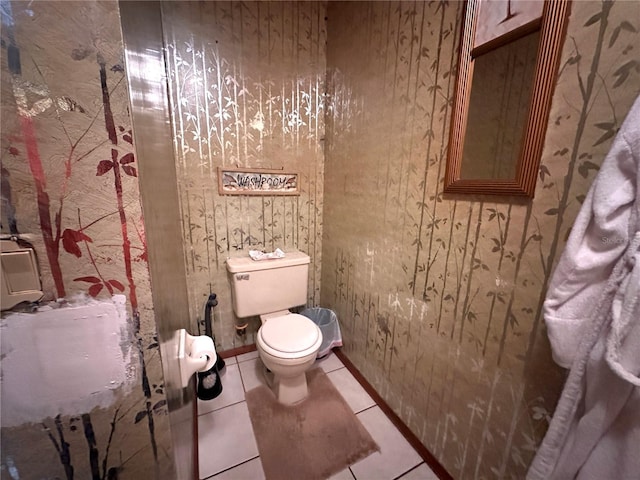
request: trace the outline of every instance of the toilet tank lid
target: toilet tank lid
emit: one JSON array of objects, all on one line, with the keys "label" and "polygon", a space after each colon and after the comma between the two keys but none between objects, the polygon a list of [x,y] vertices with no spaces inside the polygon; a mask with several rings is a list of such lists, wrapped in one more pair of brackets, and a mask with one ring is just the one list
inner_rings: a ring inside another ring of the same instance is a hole
[{"label": "toilet tank lid", "polygon": [[226,261],[228,271],[232,273],[246,272],[302,265],[310,263],[310,257],[305,253],[297,251],[288,251],[283,258],[255,261],[248,256],[229,258]]}]

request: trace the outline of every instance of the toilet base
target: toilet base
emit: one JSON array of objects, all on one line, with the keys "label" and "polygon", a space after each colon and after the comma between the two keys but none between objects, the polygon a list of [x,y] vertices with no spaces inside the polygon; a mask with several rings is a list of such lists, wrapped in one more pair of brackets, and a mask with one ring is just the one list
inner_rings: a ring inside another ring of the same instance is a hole
[{"label": "toilet base", "polygon": [[280,377],[276,374],[275,381],[275,392],[279,403],[286,405],[292,405],[302,401],[308,396],[308,389],[306,375],[304,372],[299,375],[291,377]]},{"label": "toilet base", "polygon": [[273,390],[278,402],[284,405],[292,405],[305,399],[309,393],[306,377],[306,372],[315,362],[322,339],[321,332],[319,332],[318,341],[314,345],[295,356],[288,353],[275,351],[263,343],[260,331],[256,342],[259,355],[264,365],[272,373],[274,382],[270,382],[270,374],[266,374],[267,383],[273,385]]}]

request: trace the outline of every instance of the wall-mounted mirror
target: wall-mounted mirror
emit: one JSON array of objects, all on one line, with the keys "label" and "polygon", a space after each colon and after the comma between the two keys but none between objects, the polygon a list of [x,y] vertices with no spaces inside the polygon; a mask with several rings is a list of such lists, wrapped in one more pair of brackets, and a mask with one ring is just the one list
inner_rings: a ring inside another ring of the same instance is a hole
[{"label": "wall-mounted mirror", "polygon": [[557,73],[569,8],[569,0],[467,0],[461,38],[454,110],[452,118],[444,193],[456,193],[533,196]]}]

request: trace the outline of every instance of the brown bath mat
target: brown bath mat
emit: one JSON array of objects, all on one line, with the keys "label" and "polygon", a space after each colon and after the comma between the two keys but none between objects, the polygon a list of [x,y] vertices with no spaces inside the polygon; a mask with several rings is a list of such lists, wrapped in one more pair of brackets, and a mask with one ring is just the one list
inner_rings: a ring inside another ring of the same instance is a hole
[{"label": "brown bath mat", "polygon": [[264,385],[255,388],[246,393],[246,399],[265,475],[267,480],[307,480],[324,479],[343,470],[352,464],[380,449],[328,378],[321,369],[314,369],[306,373],[310,392],[309,398],[293,406],[285,406],[277,402],[274,393]]}]

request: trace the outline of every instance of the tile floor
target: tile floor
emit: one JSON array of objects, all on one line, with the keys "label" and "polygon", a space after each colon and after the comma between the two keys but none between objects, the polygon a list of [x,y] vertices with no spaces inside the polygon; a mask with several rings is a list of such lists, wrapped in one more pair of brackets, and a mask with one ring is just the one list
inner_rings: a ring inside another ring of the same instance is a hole
[{"label": "tile floor", "polygon": [[[226,370],[223,375],[223,393],[216,399],[204,402],[198,401],[199,455],[200,478],[219,480],[263,480],[264,476],[245,398],[245,392],[265,382],[262,372],[262,364],[256,351],[226,359]],[[381,451],[373,454],[333,476],[330,480],[438,480],[436,476],[337,357],[333,353],[315,362],[327,375],[380,447]]]}]

